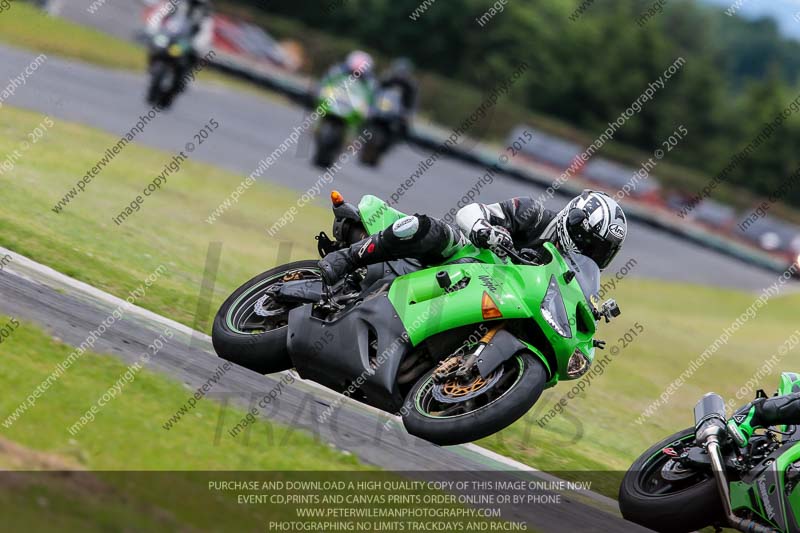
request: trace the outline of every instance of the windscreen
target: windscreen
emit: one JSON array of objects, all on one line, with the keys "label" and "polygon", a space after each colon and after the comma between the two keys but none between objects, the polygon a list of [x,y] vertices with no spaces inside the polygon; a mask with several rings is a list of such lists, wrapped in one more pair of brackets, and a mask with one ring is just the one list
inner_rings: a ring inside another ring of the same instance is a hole
[{"label": "windscreen", "polygon": [[601,272],[596,262],[586,256],[572,253],[566,255],[567,262],[575,274],[583,292],[588,301],[593,303],[599,299],[600,283]]}]

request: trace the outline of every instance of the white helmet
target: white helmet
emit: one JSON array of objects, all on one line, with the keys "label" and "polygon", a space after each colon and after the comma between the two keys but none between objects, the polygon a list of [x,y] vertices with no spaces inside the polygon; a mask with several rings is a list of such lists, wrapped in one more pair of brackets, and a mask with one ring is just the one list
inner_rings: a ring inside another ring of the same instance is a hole
[{"label": "white helmet", "polygon": [[345,63],[350,71],[354,73],[356,72],[363,73],[371,72],[374,64],[373,59],[370,54],[360,50],[356,50],[349,53],[345,61]]},{"label": "white helmet", "polygon": [[605,193],[585,189],[582,194],[574,199],[557,215],[556,230],[557,243],[562,251],[580,254],[592,258],[602,270],[610,264],[621,248],[627,233],[627,221],[621,206],[611,197]]}]

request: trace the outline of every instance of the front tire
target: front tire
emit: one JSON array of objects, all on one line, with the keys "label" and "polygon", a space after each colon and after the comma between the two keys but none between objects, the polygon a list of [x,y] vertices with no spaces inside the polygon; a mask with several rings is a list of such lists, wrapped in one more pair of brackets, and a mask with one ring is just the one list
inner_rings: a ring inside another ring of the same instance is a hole
[{"label": "front tire", "polygon": [[345,127],[343,123],[337,120],[323,119],[319,126],[316,136],[316,142],[315,153],[313,159],[315,166],[322,168],[327,168],[331,167],[343,148],[345,135]]},{"label": "front tire", "polygon": [[362,164],[373,167],[377,167],[382,156],[389,144],[388,137],[389,135],[384,126],[379,124],[370,129],[374,138],[367,142],[360,152],[359,157]]},{"label": "front tire", "polygon": [[457,403],[440,412],[441,404],[437,404],[433,391],[435,370],[428,373],[417,382],[407,397],[403,417],[404,424],[409,433],[442,446],[471,442],[491,435],[505,428],[523,416],[537,401],[544,389],[547,379],[547,373],[542,363],[529,352],[519,352],[497,370],[503,372],[502,376],[483,394],[470,401],[475,402],[474,408],[469,407],[466,401],[460,408]]},{"label": "front tire", "polygon": [[292,368],[293,364],[289,356],[287,346],[287,323],[289,308],[269,300],[262,301],[268,287],[288,277],[302,276],[298,279],[319,279],[320,273],[316,260],[306,260],[289,263],[267,271],[250,280],[237,290],[223,303],[214,320],[212,332],[212,340],[216,353],[222,358],[249,369],[262,374],[278,372]]},{"label": "front tire", "polygon": [[164,61],[156,60],[150,65],[150,82],[147,93],[147,103],[151,105],[160,104],[162,97],[161,85],[163,77],[166,75],[166,70],[168,67]]},{"label": "front tire", "polygon": [[635,461],[624,477],[619,491],[619,504],[624,519],[663,533],[675,533],[696,531],[712,525],[724,523],[724,511],[712,472],[695,472],[680,468],[678,464],[662,451],[666,448],[676,448],[693,445],[695,430],[690,428],[674,434],[653,446]]}]

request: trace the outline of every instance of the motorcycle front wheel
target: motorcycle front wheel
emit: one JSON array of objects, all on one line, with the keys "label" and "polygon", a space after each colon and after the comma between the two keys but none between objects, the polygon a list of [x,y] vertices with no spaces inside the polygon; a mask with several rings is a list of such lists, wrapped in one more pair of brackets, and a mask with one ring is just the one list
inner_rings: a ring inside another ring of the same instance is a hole
[{"label": "motorcycle front wheel", "polygon": [[218,356],[246,368],[264,374],[278,372],[292,368],[292,362],[288,354],[287,344],[288,316],[292,306],[284,305],[274,301],[268,294],[269,289],[279,283],[307,279],[320,279],[321,275],[316,260],[303,260],[283,265],[267,271],[252,279],[234,292],[223,304],[215,317],[212,333],[212,342]]},{"label": "motorcycle front wheel", "polygon": [[437,384],[434,379],[435,370],[428,373],[417,382],[408,395],[403,412],[404,425],[411,434],[442,446],[459,444],[474,441],[491,435],[505,428],[523,416],[537,401],[544,389],[547,379],[547,374],[543,364],[529,352],[520,352],[508,360],[485,379],[478,376],[469,382]]},{"label": "motorcycle front wheel", "polygon": [[168,66],[163,60],[154,60],[149,69],[150,77],[150,81],[147,92],[147,104],[154,105],[160,104],[162,97],[161,87],[163,78],[165,77]]},{"label": "motorcycle front wheel", "polygon": [[322,168],[330,168],[343,149],[346,132],[346,127],[342,121],[324,118],[319,125],[316,134],[316,145],[313,160],[315,166]]},{"label": "motorcycle front wheel", "polygon": [[651,447],[636,460],[624,477],[619,491],[619,503],[623,518],[662,533],[675,533],[695,531],[711,525],[724,523],[724,513],[712,471],[701,471],[685,468],[676,459],[685,450],[695,445],[694,429],[690,428],[674,434]]},{"label": "motorcycle front wheel", "polygon": [[368,141],[359,153],[359,157],[362,164],[375,167],[379,165],[382,156],[389,144],[389,134],[386,129],[382,124],[377,124],[371,128],[372,135],[372,139]]}]

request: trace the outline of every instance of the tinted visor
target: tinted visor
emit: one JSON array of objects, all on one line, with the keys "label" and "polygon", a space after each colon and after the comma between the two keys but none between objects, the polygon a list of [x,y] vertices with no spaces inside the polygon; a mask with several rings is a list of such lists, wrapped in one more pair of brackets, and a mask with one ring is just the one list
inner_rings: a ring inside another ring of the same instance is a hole
[{"label": "tinted visor", "polygon": [[603,238],[591,231],[585,230],[581,224],[568,226],[569,234],[581,254],[591,258],[596,262],[601,269],[605,269],[612,261],[619,251],[622,243],[613,237],[607,238]]}]

